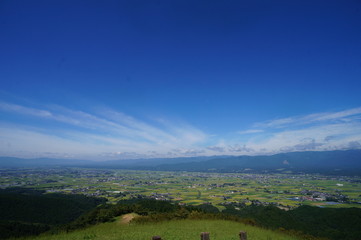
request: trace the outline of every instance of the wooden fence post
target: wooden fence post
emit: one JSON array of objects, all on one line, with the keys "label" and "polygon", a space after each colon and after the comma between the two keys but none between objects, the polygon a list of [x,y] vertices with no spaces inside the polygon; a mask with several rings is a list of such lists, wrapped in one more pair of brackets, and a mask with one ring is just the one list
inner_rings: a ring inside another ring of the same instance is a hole
[{"label": "wooden fence post", "polygon": [[210,240],[209,232],[202,232],[200,236],[201,236],[201,240]]},{"label": "wooden fence post", "polygon": [[154,236],[153,235],[152,240],[162,240],[160,236]]},{"label": "wooden fence post", "polygon": [[240,231],[239,236],[240,236],[240,240],[247,240],[247,233],[243,231]]}]

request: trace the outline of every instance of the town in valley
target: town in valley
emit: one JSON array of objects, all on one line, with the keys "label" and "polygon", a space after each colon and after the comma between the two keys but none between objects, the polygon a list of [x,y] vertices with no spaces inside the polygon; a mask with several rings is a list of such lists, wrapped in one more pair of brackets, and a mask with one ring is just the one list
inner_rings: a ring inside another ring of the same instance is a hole
[{"label": "town in valley", "polygon": [[262,174],[228,173],[184,172],[183,171],[173,172],[114,169],[78,168],[57,168],[8,168],[0,169],[0,189],[17,187],[41,190],[46,194],[51,193],[80,194],[91,196],[106,198],[109,203],[115,203],[122,199],[137,198],[150,198],[158,200],[170,200],[182,205],[193,205],[210,204],[222,210],[227,205],[275,205],[282,209],[289,210],[301,205],[309,205],[323,207],[361,207],[361,176],[330,176],[315,174]]}]

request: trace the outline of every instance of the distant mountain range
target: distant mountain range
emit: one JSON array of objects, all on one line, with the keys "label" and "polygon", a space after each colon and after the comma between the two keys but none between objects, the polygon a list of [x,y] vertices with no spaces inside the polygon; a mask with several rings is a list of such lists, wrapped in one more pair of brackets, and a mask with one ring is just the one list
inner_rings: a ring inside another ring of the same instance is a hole
[{"label": "distant mountain range", "polygon": [[0,167],[4,168],[23,167],[75,167],[108,168],[134,169],[143,170],[174,171],[236,172],[291,172],[295,173],[300,172],[315,172],[333,174],[350,174],[361,175],[361,150],[348,150],[344,151],[320,151],[294,152],[263,156],[223,156],[201,157],[165,158],[104,161],[100,162],[81,160],[57,159],[45,158],[27,159],[8,157],[0,157]]},{"label": "distant mountain range", "polygon": [[361,150],[348,150],[346,151],[325,151],[319,152],[313,151],[284,153],[267,156],[239,156],[216,158],[200,162],[194,162],[170,164],[164,164],[154,167],[154,170],[191,171],[224,172],[295,172],[315,172],[335,174],[352,173],[352,174],[361,175]]}]

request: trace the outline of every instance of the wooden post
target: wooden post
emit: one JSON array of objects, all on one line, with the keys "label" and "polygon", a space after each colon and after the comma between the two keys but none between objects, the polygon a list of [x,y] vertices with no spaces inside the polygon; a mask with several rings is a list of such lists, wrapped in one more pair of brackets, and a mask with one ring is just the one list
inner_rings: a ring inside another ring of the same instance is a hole
[{"label": "wooden post", "polygon": [[210,240],[209,233],[210,232],[202,232],[200,236],[201,236],[201,240]]},{"label": "wooden post", "polygon": [[240,231],[239,236],[240,236],[240,240],[247,240],[247,233],[243,231]]},{"label": "wooden post", "polygon": [[152,240],[162,240],[160,236],[154,236],[153,235]]}]

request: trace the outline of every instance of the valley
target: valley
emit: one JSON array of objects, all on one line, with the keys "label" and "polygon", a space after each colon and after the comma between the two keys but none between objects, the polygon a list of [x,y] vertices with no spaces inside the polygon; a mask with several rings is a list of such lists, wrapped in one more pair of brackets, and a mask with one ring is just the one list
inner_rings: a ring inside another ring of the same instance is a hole
[{"label": "valley", "polygon": [[35,189],[50,193],[82,194],[88,196],[106,198],[109,203],[115,203],[122,199],[143,198],[150,198],[158,200],[171,200],[177,202],[181,205],[212,205],[222,210],[228,205],[275,205],[282,209],[289,210],[301,205],[306,205],[332,208],[361,207],[361,176],[330,176],[315,174],[260,174],[226,173],[150,171],[135,170],[80,168],[20,168],[18,169],[0,169],[0,188],[8,188],[19,187]]}]

